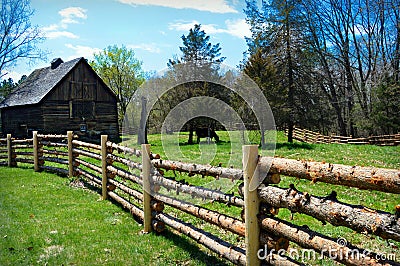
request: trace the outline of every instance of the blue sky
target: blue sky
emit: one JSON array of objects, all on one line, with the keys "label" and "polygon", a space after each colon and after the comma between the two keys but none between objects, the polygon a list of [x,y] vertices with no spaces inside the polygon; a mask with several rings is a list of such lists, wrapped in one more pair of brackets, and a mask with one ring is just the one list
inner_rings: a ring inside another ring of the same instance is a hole
[{"label": "blue sky", "polygon": [[34,69],[47,66],[53,58],[60,57],[65,61],[80,57],[91,59],[94,52],[98,52],[110,45],[123,45],[134,50],[137,58],[143,62],[143,70],[148,71],[159,71],[165,69],[168,61],[175,54],[180,55],[179,47],[182,43],[181,36],[188,33],[189,29],[196,23],[202,24],[202,28],[210,37],[213,44],[220,43],[222,56],[228,57],[224,63],[235,68],[243,58],[243,53],[247,47],[243,36],[250,36],[249,29],[245,22],[245,16],[243,12],[245,5],[244,1],[229,0],[69,0],[65,1],[49,0],[31,0],[31,6],[36,11],[31,20],[32,24],[39,26],[47,38],[39,47],[50,52],[46,61],[38,61],[32,67],[23,62],[19,62],[18,66],[12,69],[7,69],[14,81],[18,81],[22,74],[30,74]]}]

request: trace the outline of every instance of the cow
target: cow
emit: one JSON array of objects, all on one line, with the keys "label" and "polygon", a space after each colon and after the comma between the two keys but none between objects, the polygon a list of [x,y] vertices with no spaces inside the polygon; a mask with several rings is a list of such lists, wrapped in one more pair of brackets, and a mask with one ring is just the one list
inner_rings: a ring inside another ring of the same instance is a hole
[{"label": "cow", "polygon": [[212,129],[208,127],[198,127],[200,128],[196,128],[195,133],[196,131],[197,139],[197,143],[201,142],[200,141],[200,138],[207,138],[211,139],[214,138],[216,143],[220,142],[219,141],[219,138],[215,131],[215,130]]}]

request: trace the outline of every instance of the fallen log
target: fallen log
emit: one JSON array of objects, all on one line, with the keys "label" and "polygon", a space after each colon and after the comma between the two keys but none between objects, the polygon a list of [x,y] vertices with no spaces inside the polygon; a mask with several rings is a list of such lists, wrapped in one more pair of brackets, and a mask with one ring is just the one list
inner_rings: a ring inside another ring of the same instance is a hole
[{"label": "fallen log", "polygon": [[259,166],[264,169],[268,167],[271,173],[277,173],[288,176],[311,180],[313,182],[321,182],[352,187],[356,187],[362,189],[367,189],[400,194],[400,170],[368,167],[352,166],[337,164],[333,164],[321,162],[315,162],[303,161],[281,158],[273,158],[271,163],[271,157],[260,157]]},{"label": "fallen log", "polygon": [[169,190],[185,193],[197,198],[214,200],[215,201],[235,206],[242,207],[244,206],[244,202],[242,198],[237,197],[232,194],[226,194],[219,191],[196,186],[182,184],[174,180],[171,180],[159,175],[155,176],[154,174],[153,179],[154,184],[157,184]]},{"label": "fallen log", "polygon": [[302,251],[306,254],[314,254],[317,258],[322,255],[346,265],[356,265],[360,266],[367,265],[398,265],[400,264],[389,260],[381,260],[382,256],[377,256],[377,254],[357,247],[352,245],[342,238],[337,239],[331,238],[309,229],[305,226],[300,226],[292,224],[280,219],[263,215],[260,219],[262,229],[272,232],[275,235],[288,239],[288,240],[297,244],[303,248],[315,250],[319,253],[317,254],[311,251]]},{"label": "fallen log", "polygon": [[[112,180],[108,180],[110,184],[112,184],[116,186],[116,187],[120,189],[124,192],[132,196],[141,202],[143,202],[143,193],[126,186],[123,184],[117,181],[110,179]],[[157,200],[152,200],[151,202],[151,206],[152,210],[159,212],[162,212],[164,209],[164,203]]]},{"label": "fallen log", "polygon": [[261,201],[278,208],[286,208],[293,212],[297,212],[307,214],[321,221],[326,221],[335,226],[344,226],[352,229],[360,233],[368,233],[376,235],[386,239],[392,239],[396,241],[400,241],[400,218],[393,214],[377,210],[373,210],[360,205],[352,205],[340,202],[336,198],[336,193],[334,192],[330,195],[326,197],[319,197],[313,196],[307,193],[302,193],[298,191],[293,187],[285,189],[269,186],[264,186],[259,188],[258,193]]},{"label": "fallen log", "polygon": [[[144,217],[144,212],[133,204],[128,201],[117,194],[113,192],[108,192],[108,194],[112,199],[121,204],[124,208],[128,209],[131,213],[133,215],[137,217],[141,220],[143,221]],[[152,222],[152,226],[153,230],[159,233],[165,230],[165,226],[164,222],[157,219],[153,219]]]}]

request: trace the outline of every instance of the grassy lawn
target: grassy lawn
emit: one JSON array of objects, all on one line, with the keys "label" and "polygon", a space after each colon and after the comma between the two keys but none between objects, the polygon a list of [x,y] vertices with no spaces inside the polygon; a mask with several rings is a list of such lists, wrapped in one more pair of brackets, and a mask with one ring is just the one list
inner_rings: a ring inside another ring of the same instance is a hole
[{"label": "grassy lawn", "polygon": [[[142,227],[131,215],[109,201],[101,201],[99,194],[90,190],[70,186],[71,180],[48,173],[35,173],[32,168],[14,168],[0,167],[0,176],[2,183],[0,190],[0,265],[139,265],[229,265],[185,236],[167,230],[159,235],[153,234],[141,235]],[[370,145],[360,146],[355,145],[287,143],[284,135],[278,131],[275,156],[354,165],[400,169],[400,147],[379,147]],[[292,183],[301,191],[306,191],[314,195],[324,196],[335,190],[340,201],[394,213],[394,206],[400,203],[399,195],[341,187],[322,183],[312,184],[308,181],[283,176],[279,187],[287,187]],[[198,144],[186,145],[188,134],[171,135],[177,137],[180,147],[171,149],[180,150],[183,157],[171,159],[196,162],[200,160],[213,165],[231,166],[241,168],[241,147],[231,140],[226,132],[218,132],[222,141],[217,145]],[[378,237],[356,234],[350,229],[325,225],[311,217],[299,214],[292,215],[287,210],[280,210],[278,217],[287,220],[293,218],[292,222],[299,225],[306,225],[311,229],[335,237],[344,237],[350,242],[361,247],[390,254],[396,254],[397,260],[400,259],[400,242],[382,240]],[[166,212],[179,213],[181,217],[199,227],[215,233],[234,244],[243,245],[234,235],[228,234],[191,216],[166,208]],[[178,180],[183,179],[192,184],[201,185],[212,182],[213,178],[201,178],[169,171],[165,175]],[[149,135],[152,153],[160,153],[161,158],[165,158],[169,147],[162,142],[160,135]],[[197,201],[196,203],[208,208],[220,211],[236,217],[240,215],[240,208],[228,208],[222,204]],[[325,260],[306,262],[312,265],[336,265]],[[124,143],[134,147],[136,142],[133,136]],[[236,145],[240,150],[230,148]],[[235,186],[231,191],[237,194]],[[213,154],[209,158],[203,154]],[[291,248],[297,248],[293,243]]]},{"label": "grassy lawn", "polygon": [[101,201],[98,193],[85,189],[70,187],[70,180],[50,173],[36,173],[31,169],[12,168],[0,167],[0,177],[2,185],[0,189],[0,265],[173,265],[224,265],[224,262],[215,257],[211,256],[210,252],[198,247],[184,236],[173,234],[167,230],[161,235],[151,234],[141,235],[142,226],[135,221],[131,215],[109,201]]}]

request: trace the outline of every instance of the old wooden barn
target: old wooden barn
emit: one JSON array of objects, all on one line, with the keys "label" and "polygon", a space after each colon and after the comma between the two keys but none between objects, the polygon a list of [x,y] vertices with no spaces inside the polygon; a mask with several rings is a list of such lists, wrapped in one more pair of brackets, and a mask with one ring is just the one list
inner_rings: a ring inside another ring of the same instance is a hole
[{"label": "old wooden barn", "polygon": [[117,106],[117,98],[110,88],[99,77],[83,57],[64,62],[59,58],[54,59],[49,67],[37,69],[30,74],[25,81],[18,86],[4,101],[0,103],[3,135],[9,133],[17,137],[26,137],[34,130],[45,133],[64,134],[69,130],[73,130],[84,138],[98,139],[101,134],[107,134],[113,140],[118,140],[119,134]]}]

